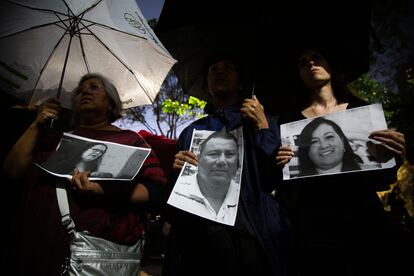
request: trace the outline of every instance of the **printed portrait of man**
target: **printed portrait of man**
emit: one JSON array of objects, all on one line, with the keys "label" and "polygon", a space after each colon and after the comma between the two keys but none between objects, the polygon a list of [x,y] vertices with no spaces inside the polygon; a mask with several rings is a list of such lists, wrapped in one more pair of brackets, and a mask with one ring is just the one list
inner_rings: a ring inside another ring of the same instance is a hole
[{"label": "printed portrait of man", "polygon": [[240,144],[236,136],[229,132],[214,132],[199,143],[198,165],[194,171],[194,166],[187,164],[183,169],[172,192],[168,203],[174,206],[203,217],[226,224],[233,225],[237,212],[240,189],[240,172],[241,162],[239,146]]}]

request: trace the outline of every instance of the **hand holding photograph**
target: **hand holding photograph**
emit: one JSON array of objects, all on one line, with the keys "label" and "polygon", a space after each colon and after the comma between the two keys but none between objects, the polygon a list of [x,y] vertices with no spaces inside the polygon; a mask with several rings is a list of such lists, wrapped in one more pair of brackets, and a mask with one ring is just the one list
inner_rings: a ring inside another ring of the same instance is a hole
[{"label": "hand holding photograph", "polygon": [[386,129],[387,127],[381,104],[373,104],[367,106],[359,107],[314,118],[306,119],[281,125],[282,145],[290,145],[294,153],[293,157],[289,164],[283,168],[283,179],[286,180],[294,178],[307,177],[331,174],[348,173],[363,170],[375,170],[393,167],[395,164],[395,159],[381,146],[379,142],[369,138],[371,131]]},{"label": "hand holding photograph", "polygon": [[238,207],[243,159],[243,138],[242,129],[241,127],[231,132],[218,132],[202,130],[194,130],[190,150],[198,156],[198,166],[194,166],[186,162],[182,169],[167,203],[180,209],[217,222],[229,225],[234,225]]},{"label": "hand holding photograph", "polygon": [[98,140],[95,140],[67,133],[64,133],[55,153],[45,162],[37,165],[51,174],[62,177],[71,177],[75,168],[81,171],[90,171],[90,180],[131,180],[136,176],[145,160],[148,156],[151,150],[150,148],[146,148],[136,147]]}]

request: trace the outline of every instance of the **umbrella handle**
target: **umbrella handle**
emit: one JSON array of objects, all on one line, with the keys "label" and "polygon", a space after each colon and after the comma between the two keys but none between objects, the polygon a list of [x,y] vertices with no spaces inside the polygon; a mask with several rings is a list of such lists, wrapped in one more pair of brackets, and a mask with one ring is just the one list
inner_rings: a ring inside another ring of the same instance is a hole
[{"label": "umbrella handle", "polygon": [[252,99],[255,94],[255,82],[253,82],[251,92],[251,97]]},{"label": "umbrella handle", "polygon": [[55,125],[55,121],[57,121],[53,118],[51,118],[48,125],[49,129],[54,129]]}]

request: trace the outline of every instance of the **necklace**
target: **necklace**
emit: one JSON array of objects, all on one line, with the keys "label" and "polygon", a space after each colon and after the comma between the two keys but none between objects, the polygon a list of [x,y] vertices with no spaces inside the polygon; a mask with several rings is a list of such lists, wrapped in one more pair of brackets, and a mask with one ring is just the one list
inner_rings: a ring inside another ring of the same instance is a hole
[{"label": "necklace", "polygon": [[310,107],[312,111],[315,116],[325,115],[330,113],[336,110],[337,105],[337,101],[335,101],[333,106],[332,107],[328,107],[322,112],[318,112],[316,108],[314,107],[316,106],[312,104]]}]

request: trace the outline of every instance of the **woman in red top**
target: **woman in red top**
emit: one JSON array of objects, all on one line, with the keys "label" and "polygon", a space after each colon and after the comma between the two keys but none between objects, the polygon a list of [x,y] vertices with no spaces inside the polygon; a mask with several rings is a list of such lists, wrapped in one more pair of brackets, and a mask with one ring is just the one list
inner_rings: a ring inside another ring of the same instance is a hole
[{"label": "woman in red top", "polygon": [[[59,119],[60,103],[55,99],[49,99],[41,105],[36,118],[8,154],[3,165],[4,172],[13,180],[25,178],[25,192],[16,230],[15,252],[11,252],[12,260],[18,261],[19,265],[14,266],[13,275],[59,275],[65,260],[69,253],[69,237],[65,229],[61,224],[61,218],[56,197],[56,181],[62,181],[66,183],[71,214],[78,231],[87,231],[92,235],[100,237],[123,244],[135,244],[143,235],[143,212],[150,206],[159,205],[162,201],[162,189],[166,181],[156,156],[151,152],[136,177],[131,181],[89,181],[90,172],[74,169],[71,181],[56,177],[38,168],[34,163],[43,163],[54,151],[63,133],[45,128],[49,119]],[[74,121],[76,125],[72,133],[83,137],[141,147],[149,147],[145,140],[135,132],[118,128],[111,123],[121,116],[121,104],[116,87],[104,77],[97,74],[88,74],[83,76],[73,96]]]}]

